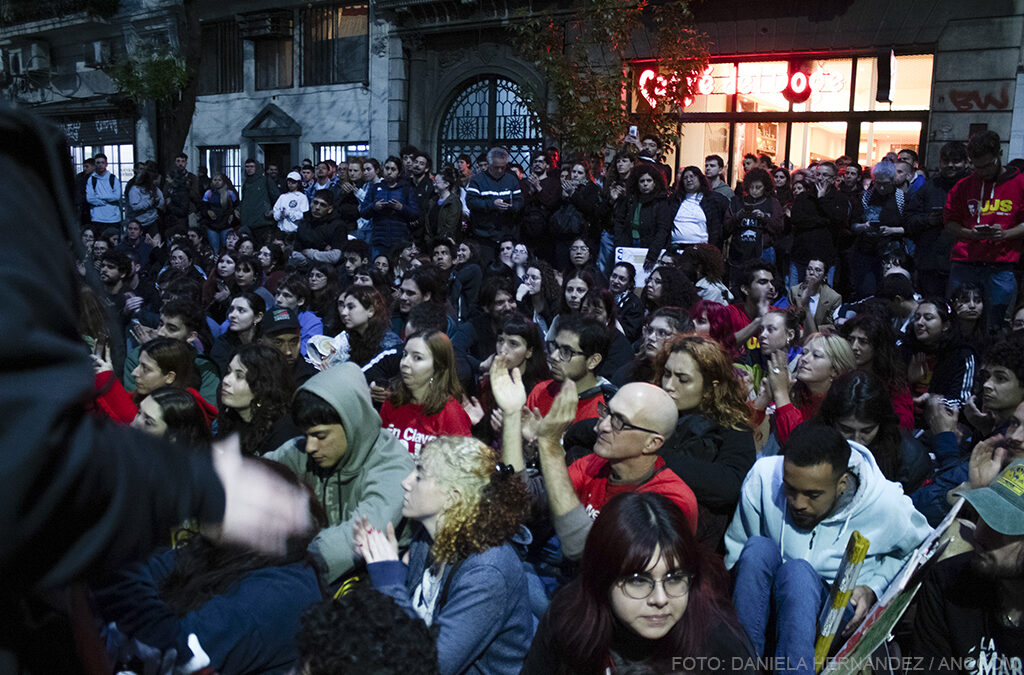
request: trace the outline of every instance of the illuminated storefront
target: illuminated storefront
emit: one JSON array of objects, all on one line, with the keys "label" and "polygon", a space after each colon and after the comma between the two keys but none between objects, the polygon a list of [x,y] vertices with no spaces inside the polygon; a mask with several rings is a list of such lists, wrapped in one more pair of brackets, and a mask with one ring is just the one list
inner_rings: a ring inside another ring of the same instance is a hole
[{"label": "illuminated storefront", "polygon": [[[665,161],[678,168],[690,164],[703,165],[703,157],[714,153],[726,158],[732,185],[742,173],[742,157],[748,153],[769,155],[776,163],[799,168],[819,159],[832,159],[845,154],[867,167],[883,158],[887,152],[907,148],[917,150],[925,138],[931,92],[933,58],[930,54],[899,55],[890,60],[889,102],[880,102],[878,57],[854,55],[838,58],[831,54],[786,57],[739,57],[715,60],[695,82],[697,93],[684,109],[675,150],[671,149]],[[630,105],[634,113],[665,103],[659,99],[664,82],[655,62],[635,62]]]}]

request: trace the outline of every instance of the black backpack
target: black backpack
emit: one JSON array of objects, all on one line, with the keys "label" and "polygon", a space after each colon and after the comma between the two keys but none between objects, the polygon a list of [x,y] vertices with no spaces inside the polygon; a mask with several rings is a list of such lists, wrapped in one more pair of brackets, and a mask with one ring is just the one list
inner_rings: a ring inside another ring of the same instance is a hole
[{"label": "black backpack", "polygon": [[[113,189],[115,184],[115,178],[112,172],[107,174],[108,176],[111,189]],[[97,186],[98,179],[96,175],[91,175],[91,182],[94,192]]]}]

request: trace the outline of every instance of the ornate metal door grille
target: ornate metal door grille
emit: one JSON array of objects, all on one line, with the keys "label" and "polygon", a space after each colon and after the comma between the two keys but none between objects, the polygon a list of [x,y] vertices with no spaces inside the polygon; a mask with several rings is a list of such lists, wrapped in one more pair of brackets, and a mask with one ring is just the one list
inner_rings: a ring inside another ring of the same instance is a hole
[{"label": "ornate metal door grille", "polygon": [[512,160],[527,168],[531,153],[542,150],[543,140],[535,126],[533,117],[523,99],[519,85],[510,80],[493,76],[484,76],[466,84],[450,105],[441,123],[439,156],[441,165],[449,163],[454,164],[457,157],[464,152],[474,160],[491,147],[500,144],[509,150]]}]

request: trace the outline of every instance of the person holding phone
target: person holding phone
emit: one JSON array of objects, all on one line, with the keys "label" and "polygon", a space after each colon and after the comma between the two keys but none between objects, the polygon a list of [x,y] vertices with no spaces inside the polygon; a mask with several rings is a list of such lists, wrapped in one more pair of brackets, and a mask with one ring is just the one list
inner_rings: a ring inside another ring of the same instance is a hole
[{"label": "person holding phone", "polygon": [[384,162],[382,169],[383,177],[381,181],[368,187],[366,195],[360,205],[359,214],[370,221],[370,238],[374,256],[389,252],[397,242],[410,238],[409,223],[419,218],[419,206],[410,183],[402,175],[402,159],[392,156]]},{"label": "person holding phone", "polygon": [[950,190],[943,215],[946,231],[957,239],[952,251],[949,282],[952,287],[973,281],[985,290],[986,324],[990,332],[1002,326],[1017,289],[1015,269],[1020,259],[1021,243],[1024,233],[1024,177],[1015,167],[1002,168],[1002,150],[999,135],[992,131],[985,131],[970,137],[966,151],[974,171]]}]

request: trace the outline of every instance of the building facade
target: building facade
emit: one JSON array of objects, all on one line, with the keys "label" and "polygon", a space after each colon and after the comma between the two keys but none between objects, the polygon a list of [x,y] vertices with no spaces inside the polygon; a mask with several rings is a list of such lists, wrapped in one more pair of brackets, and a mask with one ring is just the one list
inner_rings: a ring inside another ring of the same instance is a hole
[{"label": "building facade", "polygon": [[[302,161],[365,155],[383,158],[410,142],[433,154],[435,167],[465,153],[474,158],[495,143],[508,146],[517,162],[555,139],[543,139],[524,103],[526,89],[545,97],[544,77],[517,49],[505,26],[533,7],[519,0],[393,0],[278,2],[255,0],[199,3],[201,35],[183,37],[180,0],[124,0],[100,4],[92,0],[55,0],[45,4],[14,0],[0,0],[0,84],[4,97],[34,107],[63,126],[72,143],[75,161],[102,150],[126,179],[135,160],[155,157],[154,114],[151,105],[127,106],[116,91],[109,69],[121,57],[148,49],[180,50],[183,39],[200,39],[202,47],[196,111],[185,147],[193,171],[200,165],[238,180],[246,157],[286,167]],[[1024,88],[1022,84],[1023,0],[937,0],[758,3],[718,0],[694,7],[698,28],[708,35],[712,66],[698,80],[698,93],[684,110],[667,160],[678,167],[717,153],[726,158],[734,180],[744,153],[765,154],[798,167],[819,158],[845,154],[868,166],[896,148],[917,148],[926,167],[936,167],[940,145],[986,128],[997,131],[1006,144],[1006,158],[1024,155]],[[633,85],[627,93],[630,110],[657,104],[658,56],[643,35],[634,44]],[[112,15],[96,16],[96,5],[116,8]]]}]

